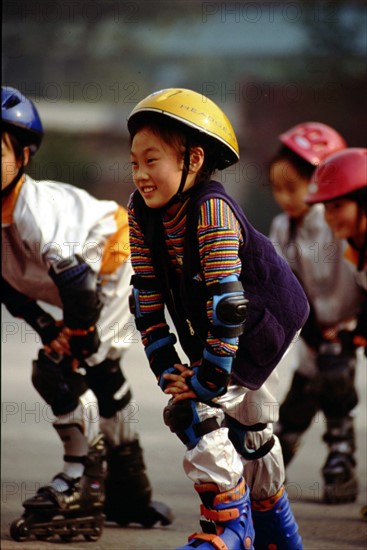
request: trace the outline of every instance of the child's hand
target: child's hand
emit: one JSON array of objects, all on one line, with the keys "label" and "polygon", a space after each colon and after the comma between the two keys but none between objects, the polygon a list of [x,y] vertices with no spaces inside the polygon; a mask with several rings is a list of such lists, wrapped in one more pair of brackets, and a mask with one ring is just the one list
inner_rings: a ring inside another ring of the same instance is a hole
[{"label": "child's hand", "polygon": [[46,353],[50,353],[55,352],[61,355],[70,355],[70,347],[69,343],[70,335],[70,330],[65,326],[59,333],[57,337],[49,343],[44,345],[44,349]]},{"label": "child's hand", "polygon": [[163,378],[169,382],[164,392],[171,395],[173,399],[173,402],[175,402],[186,399],[195,399],[197,396],[189,387],[186,383],[186,378],[191,376],[195,373],[187,365],[175,364],[174,366],[176,370],[179,370],[181,374],[177,374],[169,373],[163,375]]}]

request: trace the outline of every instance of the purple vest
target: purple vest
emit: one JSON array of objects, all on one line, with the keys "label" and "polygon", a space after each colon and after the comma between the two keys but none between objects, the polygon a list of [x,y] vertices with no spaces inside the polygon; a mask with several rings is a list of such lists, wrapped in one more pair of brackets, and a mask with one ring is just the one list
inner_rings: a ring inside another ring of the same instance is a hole
[{"label": "purple vest", "polygon": [[[235,382],[255,391],[264,383],[304,324],[309,314],[309,306],[303,289],[288,265],[277,253],[271,241],[250,224],[241,208],[226,192],[223,186],[218,182],[212,181],[193,189],[188,207],[183,260],[183,274],[181,281],[177,281],[177,273],[173,274],[171,267],[168,263],[164,240],[157,214],[146,206],[136,192],[135,210],[142,223],[141,228],[151,227],[144,232],[152,252],[154,267],[182,346],[191,361],[195,361],[201,358],[209,327],[206,312],[206,303],[209,295],[205,283],[196,281],[194,277],[200,270],[199,249],[197,239],[197,228],[201,204],[210,198],[217,197],[226,201],[234,212],[242,228],[245,243],[239,252],[242,263],[241,279],[249,306],[244,333],[240,336],[238,349],[232,365],[232,377]],[[155,221],[156,226],[151,225]]]}]

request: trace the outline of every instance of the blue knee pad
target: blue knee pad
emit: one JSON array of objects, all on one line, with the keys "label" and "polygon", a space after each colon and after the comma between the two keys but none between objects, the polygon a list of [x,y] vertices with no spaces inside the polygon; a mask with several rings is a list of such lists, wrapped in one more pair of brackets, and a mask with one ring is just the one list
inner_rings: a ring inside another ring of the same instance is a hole
[{"label": "blue knee pad", "polygon": [[166,425],[170,428],[171,432],[175,433],[184,444],[185,444],[189,450],[196,446],[202,436],[215,430],[220,428],[220,426],[215,418],[212,417],[205,420],[201,421],[196,408],[196,403],[193,399],[188,399],[174,403],[172,399],[171,399],[163,412],[163,418]]}]

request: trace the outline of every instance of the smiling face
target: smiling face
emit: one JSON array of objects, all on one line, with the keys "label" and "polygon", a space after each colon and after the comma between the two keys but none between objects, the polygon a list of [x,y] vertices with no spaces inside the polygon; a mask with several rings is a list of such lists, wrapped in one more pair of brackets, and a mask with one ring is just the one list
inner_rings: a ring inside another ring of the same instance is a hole
[{"label": "smiling face", "polygon": [[[134,183],[141,194],[146,204],[151,208],[160,208],[166,205],[169,201],[177,192],[179,188],[182,176],[184,148],[180,151],[174,145],[170,145],[151,129],[146,127],[137,132],[132,140],[131,153],[132,174]],[[197,171],[194,164],[190,165],[190,169],[186,179],[184,190],[188,189],[194,184]],[[194,152],[190,155],[192,160],[198,154]],[[196,165],[200,168],[201,164]]]},{"label": "smiling face", "polygon": [[272,191],[274,198],[277,203],[288,216],[295,219],[300,219],[308,212],[309,208],[304,200],[307,195],[309,179],[301,175],[291,162],[286,159],[278,159],[271,167],[270,180],[271,178]]},{"label": "smiling face", "polygon": [[356,201],[347,199],[338,199],[325,203],[325,220],[339,239],[345,239],[349,238],[354,240],[357,244],[361,244],[363,242],[365,233],[367,229],[367,216],[361,213],[359,209]]}]

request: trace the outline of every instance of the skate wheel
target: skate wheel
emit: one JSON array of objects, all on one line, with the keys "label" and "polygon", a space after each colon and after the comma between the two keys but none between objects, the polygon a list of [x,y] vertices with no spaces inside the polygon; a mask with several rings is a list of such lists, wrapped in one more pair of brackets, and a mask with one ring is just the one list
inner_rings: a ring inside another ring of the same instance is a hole
[{"label": "skate wheel", "polygon": [[99,518],[96,518],[96,521],[93,527],[93,533],[84,534],[85,541],[86,540],[90,542],[95,542],[101,537],[102,533],[104,520],[103,516]]},{"label": "skate wheel", "polygon": [[73,535],[66,535],[60,534],[59,536],[62,541],[66,543],[68,543],[72,542],[73,539]]},{"label": "skate wheel", "polygon": [[28,539],[30,535],[29,530],[24,519],[20,517],[20,519],[13,521],[10,527],[10,534],[14,541],[21,542],[28,540]]},{"label": "skate wheel", "polygon": [[97,533],[99,534],[85,534],[84,537],[86,541],[91,542],[96,542],[101,536],[101,532]]},{"label": "skate wheel", "polygon": [[360,510],[360,514],[361,518],[365,521],[367,521],[367,505],[363,506]]}]

